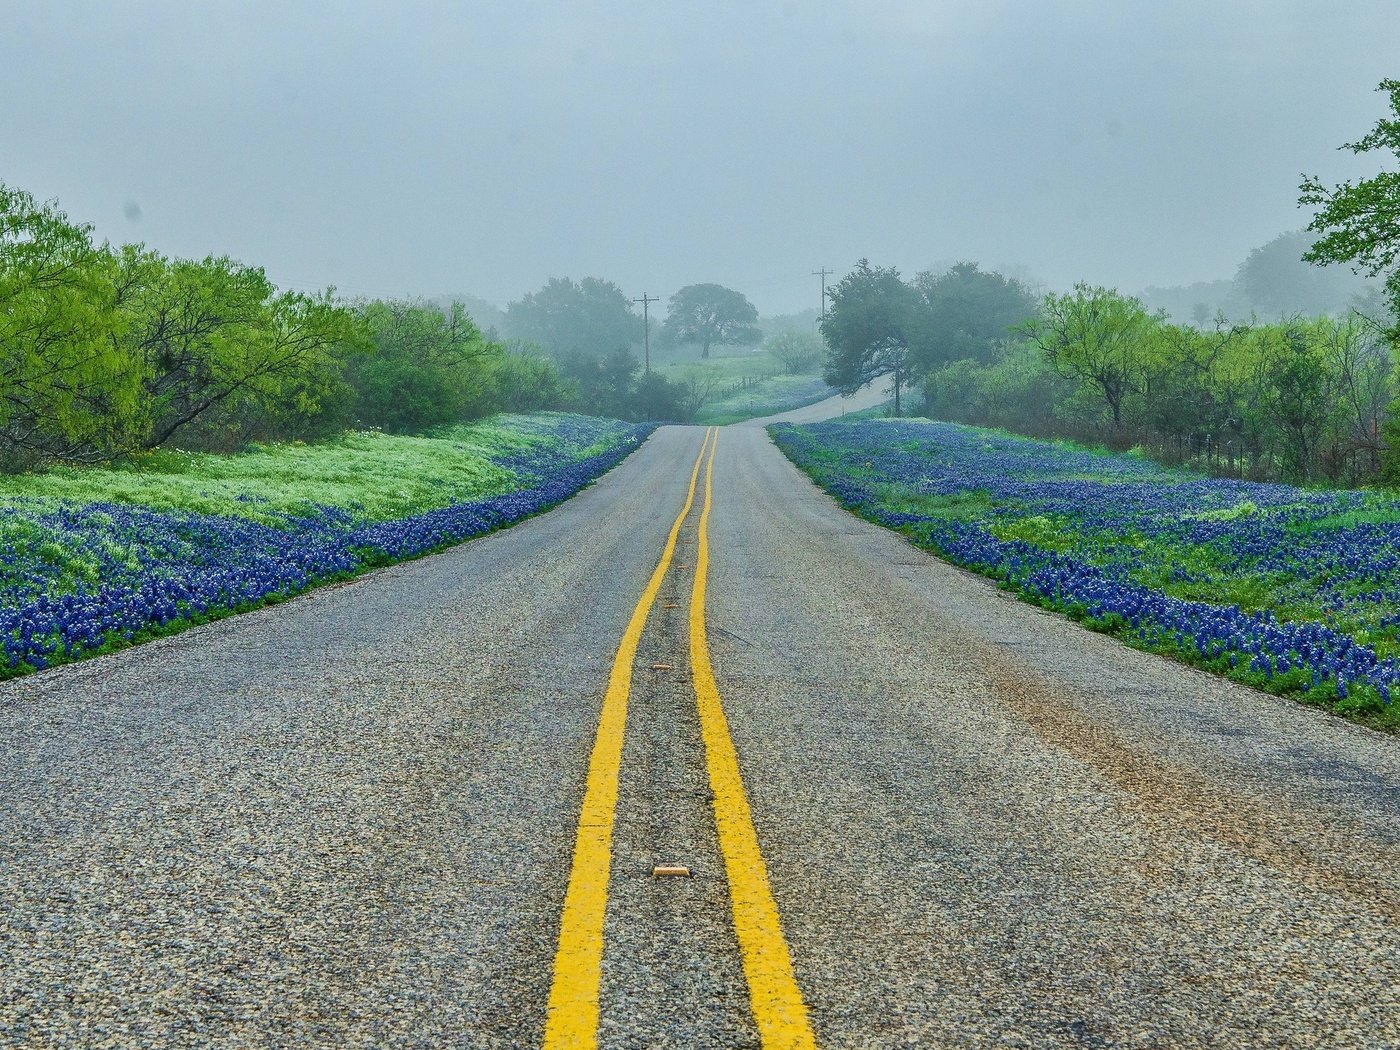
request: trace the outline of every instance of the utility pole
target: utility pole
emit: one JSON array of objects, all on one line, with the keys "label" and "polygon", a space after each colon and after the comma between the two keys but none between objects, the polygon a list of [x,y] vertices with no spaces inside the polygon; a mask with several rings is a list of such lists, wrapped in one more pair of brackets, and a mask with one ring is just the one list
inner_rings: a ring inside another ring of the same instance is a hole
[{"label": "utility pole", "polygon": [[635,303],[641,303],[644,308],[644,341],[645,363],[645,375],[650,376],[649,343],[649,303],[659,301],[659,297],[650,297],[645,291],[643,297],[631,299]]},{"label": "utility pole", "polygon": [[824,320],[826,313],[826,277],[835,273],[824,267],[818,271],[812,271],[812,276],[819,276],[821,279],[821,302],[819,314],[819,321]]}]

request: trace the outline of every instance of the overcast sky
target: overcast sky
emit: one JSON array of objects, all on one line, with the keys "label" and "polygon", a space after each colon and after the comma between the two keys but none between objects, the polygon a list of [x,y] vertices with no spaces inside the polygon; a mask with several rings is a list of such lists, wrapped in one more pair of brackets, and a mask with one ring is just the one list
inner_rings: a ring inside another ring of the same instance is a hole
[{"label": "overcast sky", "polygon": [[173,255],[228,254],[263,267],[281,285],[378,295],[466,292],[503,304],[557,276],[611,278],[632,294],[668,294],[686,284],[715,280],[746,292],[764,314],[818,305],[817,267],[844,272],[861,256],[911,272],[962,259],[1022,267],[1054,288],[1084,279],[1127,290],[1229,276],[1249,249],[1308,221],[1295,205],[1301,171],[1336,179],[1376,168],[1335,148],[1362,135],[1386,109],[1376,83],[1400,75],[1400,15],[1394,0],[832,0],[817,2],[394,2],[88,3],[0,1],[0,180],[52,199],[111,241],[140,241]]}]

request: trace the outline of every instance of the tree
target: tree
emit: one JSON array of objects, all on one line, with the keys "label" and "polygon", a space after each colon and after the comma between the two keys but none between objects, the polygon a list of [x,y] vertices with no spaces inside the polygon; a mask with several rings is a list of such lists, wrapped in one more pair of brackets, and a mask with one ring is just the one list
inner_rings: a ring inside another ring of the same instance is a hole
[{"label": "tree", "polygon": [[192,434],[207,446],[238,445],[255,433],[301,432],[345,391],[341,378],[345,352],[358,341],[352,316],[329,297],[276,292],[261,270],[223,258],[173,261],[139,246],[94,246],[89,227],[71,223],[53,206],[36,204],[30,195],[0,185],[0,446],[16,467],[35,459],[95,462]]},{"label": "tree", "polygon": [[93,462],[131,444],[141,432],[141,371],[121,337],[124,321],[117,302],[124,286],[118,260],[110,250],[92,245],[90,227],[73,223],[51,203],[38,204],[30,194],[0,184],[0,441],[8,458],[21,466],[31,457]]},{"label": "tree", "polygon": [[497,366],[504,348],[485,339],[460,303],[454,302],[444,310],[423,301],[374,301],[361,306],[358,313],[373,342],[374,353],[357,362],[350,373],[356,393],[355,413],[360,425],[377,427],[393,433],[410,433],[483,415],[493,403]]},{"label": "tree", "polygon": [[532,342],[560,360],[577,354],[598,357],[618,349],[628,349],[643,339],[643,319],[633,312],[631,302],[618,286],[607,281],[587,277],[577,283],[567,278],[551,278],[543,288],[507,305],[504,324],[507,335]]},{"label": "tree", "polygon": [[851,394],[879,377],[889,375],[893,377],[895,415],[901,415],[901,390],[912,382],[910,352],[922,324],[915,291],[902,280],[896,268],[873,267],[862,258],[855,269],[827,292],[831,307],[819,325],[829,351],[823,375],[827,383],[843,394]]},{"label": "tree", "polygon": [[658,372],[648,372],[638,379],[632,397],[634,408],[633,415],[642,420],[657,420],[680,421],[689,417],[685,403],[686,392],[682,384],[668,380]]},{"label": "tree", "polygon": [[480,297],[468,294],[454,294],[430,297],[429,302],[446,312],[459,303],[472,320],[487,338],[492,341],[499,341],[505,322],[505,314],[497,305]]},{"label": "tree", "polygon": [[1364,290],[1365,283],[1346,271],[1328,271],[1303,260],[1313,238],[1305,230],[1282,234],[1260,247],[1253,249],[1239,267],[1235,279],[1235,298],[1265,317],[1276,319],[1303,314],[1318,315],[1343,313],[1352,297]]},{"label": "tree", "polygon": [[1108,408],[1114,431],[1121,429],[1125,399],[1143,388],[1149,363],[1147,345],[1159,319],[1149,315],[1140,302],[1109,289],[1079,283],[1072,293],[1048,295],[1042,302],[1039,316],[1024,328],[1059,373],[1094,386]]},{"label": "tree", "polygon": [[543,356],[527,344],[517,342],[505,345],[505,351],[493,364],[494,393],[493,410],[508,412],[529,412],[561,409],[576,394],[554,361]]},{"label": "tree", "polygon": [[[1394,314],[1400,314],[1400,206],[1400,171],[1381,172],[1374,177],[1353,183],[1348,180],[1329,190],[1316,176],[1304,177],[1299,204],[1319,208],[1307,229],[1322,235],[1302,257],[1312,263],[1352,263],[1371,277],[1384,275]],[[1383,80],[1377,89],[1388,94],[1393,117],[1383,117],[1365,137],[1341,147],[1357,154],[1381,150],[1400,156],[1400,80]]]},{"label": "tree", "polygon": [[815,370],[823,356],[825,348],[820,338],[815,333],[788,329],[766,339],[763,348],[781,363],[787,375],[803,375]]},{"label": "tree", "polygon": [[682,288],[668,299],[668,315],[662,327],[662,338],[669,346],[697,342],[702,348],[701,358],[708,358],[712,345],[751,345],[759,342],[763,335],[756,326],[758,316],[756,308],[741,293],[717,284],[698,284]]},{"label": "tree", "polygon": [[364,346],[364,335],[351,311],[335,302],[329,290],[315,297],[293,292],[278,293],[261,268],[247,266],[225,257],[171,261],[135,248],[123,253],[135,287],[126,307],[130,316],[126,337],[142,365],[144,404],[150,420],[145,447],[159,446],[187,427],[215,413],[245,406],[268,410],[293,404],[305,416],[318,411],[323,393],[336,388],[347,346]]},{"label": "tree", "polygon": [[1322,333],[1323,353],[1329,371],[1336,376],[1340,403],[1342,456],[1359,456],[1363,463],[1350,469],[1351,477],[1374,475],[1380,468],[1386,434],[1390,407],[1396,391],[1394,362],[1380,327],[1359,313],[1354,313],[1329,325]]},{"label": "tree", "polygon": [[678,408],[680,421],[692,421],[703,406],[713,400],[715,393],[719,386],[719,378],[715,373],[691,372],[672,384],[679,388]]},{"label": "tree", "polygon": [[995,359],[997,347],[1009,337],[1013,329],[1022,325],[1036,314],[1037,299],[1021,282],[997,273],[981,271],[975,262],[960,262],[941,275],[925,271],[916,277],[914,285],[922,299],[926,314],[926,324],[916,353],[922,371],[928,371],[940,363],[972,358],[985,364]]},{"label": "tree", "polygon": [[1228,366],[1239,345],[1250,333],[1248,326],[1230,324],[1221,316],[1210,331],[1194,325],[1175,325],[1164,321],[1155,326],[1146,345],[1143,418],[1155,430],[1164,444],[1182,458],[1202,452],[1209,458],[1230,429],[1235,406],[1230,396],[1235,389],[1228,376]]},{"label": "tree", "polygon": [[1331,325],[1326,319],[1309,321],[1295,318],[1287,323],[1262,330],[1256,366],[1258,370],[1259,408],[1264,419],[1275,429],[1287,476],[1305,482],[1310,479],[1324,437],[1337,420],[1341,407],[1338,388],[1340,379],[1324,355],[1324,339]]},{"label": "tree", "polygon": [[633,381],[642,364],[630,350],[619,348],[601,356],[595,356],[584,353],[575,353],[561,360],[560,367],[564,375],[577,386],[577,407],[586,413],[615,418],[625,418],[631,414]]}]

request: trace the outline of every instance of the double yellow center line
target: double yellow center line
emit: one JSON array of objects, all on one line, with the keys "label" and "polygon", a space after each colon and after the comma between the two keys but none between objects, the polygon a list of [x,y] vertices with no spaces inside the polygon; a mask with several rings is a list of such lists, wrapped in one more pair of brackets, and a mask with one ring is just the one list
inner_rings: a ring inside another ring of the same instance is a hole
[{"label": "double yellow center line", "polygon": [[794,973],[755,830],[709,656],[704,611],[709,559],[708,529],[718,428],[709,429],[693,467],[684,504],[670,530],[661,557],[628,622],[613,663],[588,772],[571,871],[563,909],[544,1039],[545,1050],[596,1047],[600,981],[612,840],[627,707],[636,652],[647,618],[673,559],[680,531],[693,506],[702,463],[706,463],[694,580],[689,611],[691,666],[712,791],[719,846],[725,862],[735,928],[756,1024],[765,1048],[803,1048],[816,1046]]}]

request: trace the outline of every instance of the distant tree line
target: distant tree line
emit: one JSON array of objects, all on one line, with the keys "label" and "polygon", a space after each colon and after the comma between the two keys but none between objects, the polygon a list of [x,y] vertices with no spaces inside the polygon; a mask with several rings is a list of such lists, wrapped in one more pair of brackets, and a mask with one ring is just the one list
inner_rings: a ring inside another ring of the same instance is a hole
[{"label": "distant tree line", "polygon": [[[502,411],[566,409],[631,419],[689,420],[709,393],[694,381],[674,382],[644,371],[635,350],[643,340],[642,320],[617,285],[597,279],[556,279],[492,316],[493,328],[484,334],[461,301],[342,301],[330,290],[314,295],[276,289],[263,270],[222,256],[193,260],[166,257],[141,245],[96,243],[91,227],[68,219],[56,205],[0,183],[0,470],[23,470],[47,462],[96,463],[162,446],[227,452],[253,441],[319,439],[351,427],[413,433]],[[671,312],[656,334],[663,345],[694,344],[704,356],[713,345],[757,340],[756,311],[741,294],[717,285],[696,285],[671,296]]]},{"label": "distant tree line", "polygon": [[982,271],[975,262],[960,263],[944,273],[923,272],[907,283],[895,268],[877,267],[862,259],[854,270],[828,291],[831,306],[819,326],[830,351],[823,374],[829,384],[848,393],[886,375],[892,380],[896,414],[902,414],[906,390],[917,387],[947,363],[960,360],[982,365],[997,359],[1013,326],[1023,323],[1036,312],[1036,298],[1021,282],[997,273]]},{"label": "distant tree line", "polygon": [[1164,310],[1172,321],[1204,327],[1211,325],[1219,314],[1238,321],[1265,320],[1282,320],[1295,316],[1339,316],[1374,303],[1378,290],[1375,284],[1343,267],[1321,267],[1309,264],[1304,258],[1315,238],[1305,230],[1286,232],[1251,250],[1230,279],[1204,282],[1175,287],[1148,287],[1137,296],[1150,311]]},{"label": "distant tree line", "polygon": [[1115,448],[1142,447],[1157,457],[1242,476],[1299,480],[1359,481],[1373,478],[1390,463],[1389,451],[1399,440],[1391,411],[1397,392],[1392,336],[1383,324],[1354,312],[1342,317],[1298,317],[1268,324],[1219,321],[1205,328],[1170,323],[1162,312],[1150,313],[1138,299],[1086,284],[1037,300],[1014,280],[965,264],[906,283],[895,271],[862,263],[831,291],[831,307],[821,329],[829,345],[826,379],[845,391],[885,376],[898,384],[897,413],[916,395],[916,411],[936,418],[1106,444]]},{"label": "distant tree line", "polygon": [[[1250,256],[1238,279],[1259,298],[1282,283],[1262,276],[1271,269],[1288,272],[1294,288],[1340,287],[1348,282],[1312,282],[1305,263],[1349,263],[1367,276],[1384,278],[1384,293],[1367,296],[1350,308],[1268,320],[1195,317],[1175,324],[1163,310],[1150,311],[1140,299],[1086,284],[1038,298],[1017,281],[964,262],[941,274],[922,273],[908,282],[895,270],[862,262],[829,291],[830,307],[820,326],[827,346],[826,379],[845,392],[884,376],[893,381],[895,414],[902,412],[907,390],[922,395],[919,410],[936,418],[1106,443],[1115,448],[1141,447],[1156,456],[1244,477],[1356,483],[1377,479],[1400,485],[1400,390],[1395,369],[1400,328],[1400,172],[1383,172],[1372,178],[1328,188],[1315,178],[1304,179],[1300,203],[1318,208],[1309,229],[1318,239],[1287,235]],[[1400,154],[1400,80],[1382,81],[1393,113],[1348,150]]]},{"label": "distant tree line", "polygon": [[24,191],[0,185],[0,469],[23,470],[45,462],[95,463],[165,445],[224,452],[258,440],[316,439],[353,426],[411,433],[500,411],[562,407],[577,399],[574,389],[553,363],[485,338],[461,305],[387,301],[341,302],[328,291],[314,295],[275,289],[263,270],[221,256],[195,260],[169,258],[139,245],[97,244],[90,227],[70,221],[55,205],[38,201]]},{"label": "distant tree line", "polygon": [[[571,404],[584,412],[629,419],[690,420],[713,391],[696,375],[679,382],[645,370],[641,353],[646,339],[643,317],[635,311],[632,300],[613,282],[589,277],[576,282],[568,278],[553,278],[538,290],[508,304],[503,319],[503,331],[520,346],[534,349],[554,362],[572,390]],[[704,360],[715,346],[757,344],[762,338],[756,309],[742,293],[713,283],[686,286],[669,297],[665,320],[653,327],[652,350],[674,353],[692,346]]]}]

